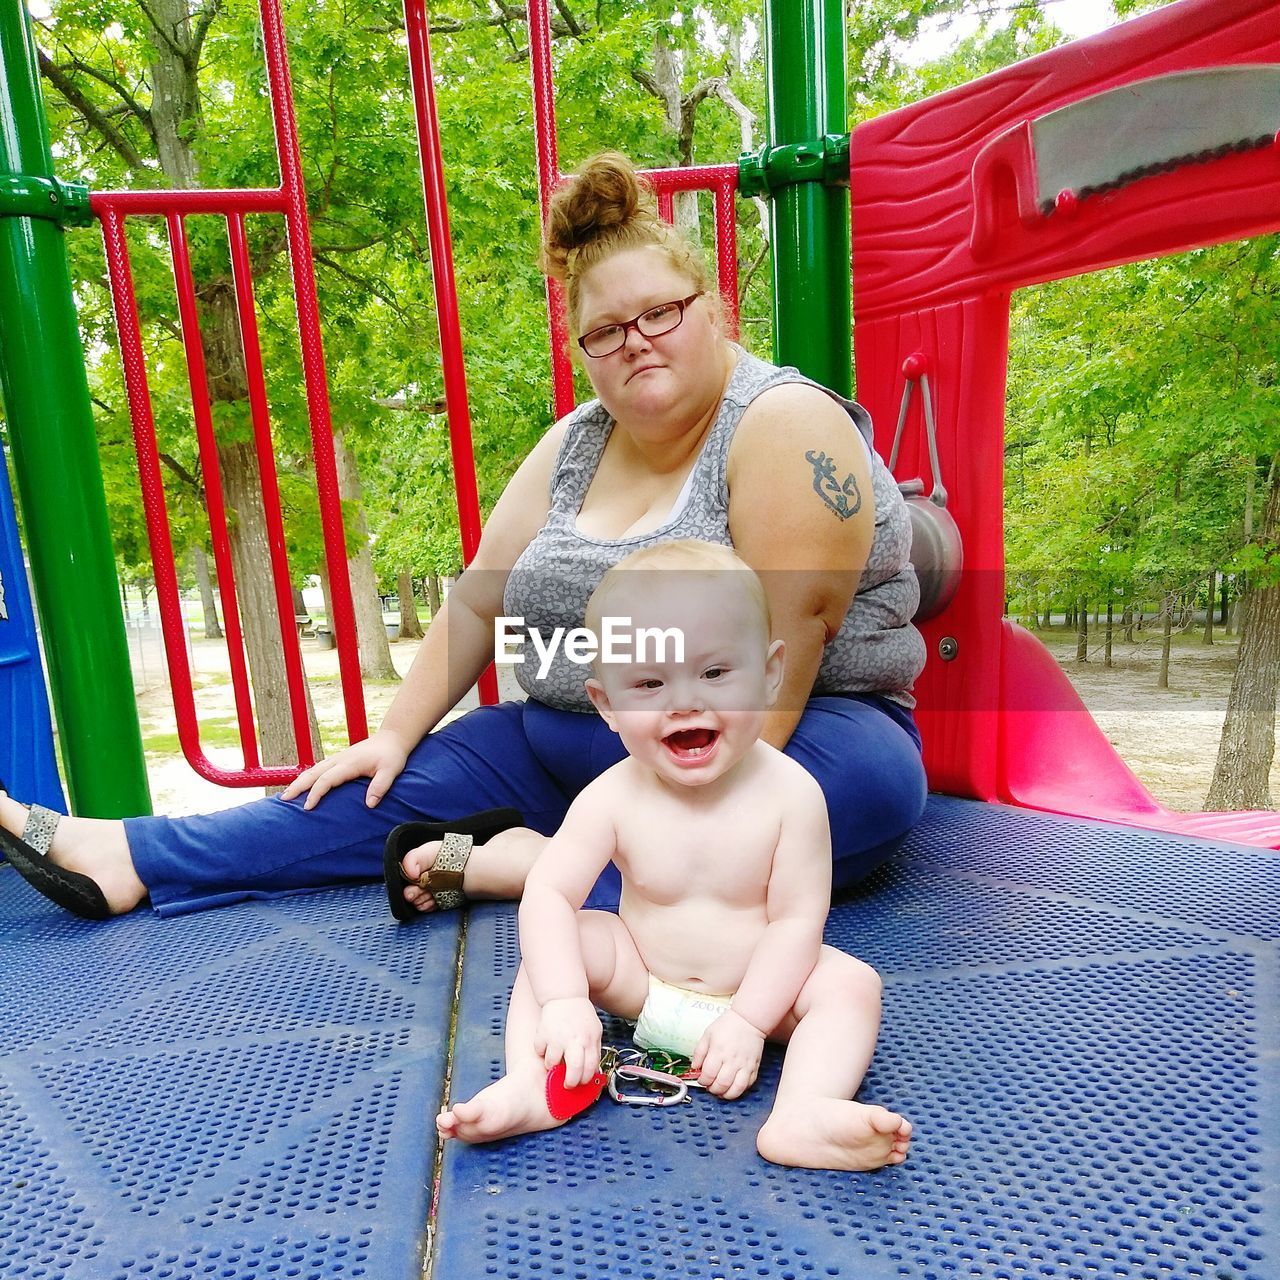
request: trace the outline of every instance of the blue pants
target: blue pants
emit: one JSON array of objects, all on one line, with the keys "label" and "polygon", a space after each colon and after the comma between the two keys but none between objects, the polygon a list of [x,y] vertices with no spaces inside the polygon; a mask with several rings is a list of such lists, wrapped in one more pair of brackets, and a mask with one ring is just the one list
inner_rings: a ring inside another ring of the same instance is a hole
[{"label": "blue pants", "polygon": [[[376,809],[365,807],[366,778],[335,787],[311,812],[301,802],[267,798],[206,816],[127,819],[125,829],[136,870],[160,915],[173,915],[253,898],[269,898],[344,883],[380,880],[384,841],[393,826],[411,820],[447,821],[484,809],[509,806],[522,813],[526,826],[549,836],[558,829],[573,798],[594,778],[625,756],[621,741],[596,715],[555,710],[530,700],[474,710],[424,739],[412,753],[403,772]],[[830,809],[836,887],[855,883],[890,855],[922,813],[927,793],[917,731],[909,712],[872,695],[812,698],[785,750],[819,781]],[[587,902],[592,907],[616,908],[619,886],[616,871],[610,866]]]}]

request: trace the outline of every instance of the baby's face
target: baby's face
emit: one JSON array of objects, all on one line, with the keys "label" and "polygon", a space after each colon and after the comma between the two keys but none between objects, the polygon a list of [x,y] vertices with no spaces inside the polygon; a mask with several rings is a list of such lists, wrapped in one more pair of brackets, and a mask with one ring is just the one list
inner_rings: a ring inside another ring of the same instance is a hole
[{"label": "baby's face", "polygon": [[616,591],[608,602],[608,615],[630,618],[634,635],[644,628],[681,633],[684,655],[677,658],[674,637],[668,636],[665,655],[657,654],[657,643],[632,644],[633,661],[600,663],[589,687],[599,712],[620,735],[630,755],[668,781],[684,786],[704,786],[728,774],[757,740],[782,679],[782,642],[769,643],[757,605],[743,589],[737,574],[649,573],[636,571],[637,584]]}]

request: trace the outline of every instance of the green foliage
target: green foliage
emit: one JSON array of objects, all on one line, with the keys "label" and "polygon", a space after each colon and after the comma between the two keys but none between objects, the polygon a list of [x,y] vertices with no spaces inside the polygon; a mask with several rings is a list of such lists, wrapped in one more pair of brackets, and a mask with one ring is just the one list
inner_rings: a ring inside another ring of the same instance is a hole
[{"label": "green foliage", "polygon": [[1211,568],[1242,572],[1262,563],[1244,540],[1243,519],[1249,472],[1280,448],[1280,397],[1276,349],[1263,317],[1273,312],[1280,289],[1280,238],[1270,236],[1059,282],[1015,297],[1012,325],[1007,440],[1007,536],[1011,592],[1037,598],[1098,598],[1121,586],[1131,599],[1194,592]]}]

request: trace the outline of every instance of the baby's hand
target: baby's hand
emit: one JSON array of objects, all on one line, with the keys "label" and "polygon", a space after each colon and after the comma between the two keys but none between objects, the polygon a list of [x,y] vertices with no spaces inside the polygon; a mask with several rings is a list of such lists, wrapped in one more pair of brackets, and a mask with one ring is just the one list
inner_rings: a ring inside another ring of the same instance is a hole
[{"label": "baby's hand", "polygon": [[543,1005],[535,1034],[534,1048],[548,1070],[563,1060],[565,1067],[564,1087],[571,1089],[590,1079],[599,1068],[601,1052],[602,1028],[601,1021],[590,1000],[584,997],[570,997],[550,1000]]},{"label": "baby's hand", "polygon": [[713,1094],[730,1100],[741,1096],[754,1081],[758,1073],[765,1038],[759,1030],[729,1008],[705,1032],[692,1058],[691,1067],[698,1075],[698,1081]]}]

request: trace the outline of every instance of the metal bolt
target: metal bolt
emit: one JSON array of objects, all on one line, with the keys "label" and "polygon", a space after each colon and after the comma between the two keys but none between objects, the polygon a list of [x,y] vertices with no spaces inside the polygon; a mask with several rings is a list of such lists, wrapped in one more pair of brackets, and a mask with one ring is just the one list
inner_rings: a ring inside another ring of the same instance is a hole
[{"label": "metal bolt", "polygon": [[959,648],[957,640],[953,637],[948,636],[942,638],[939,643],[938,648],[939,655],[943,660],[948,662],[953,660],[957,657]]}]

